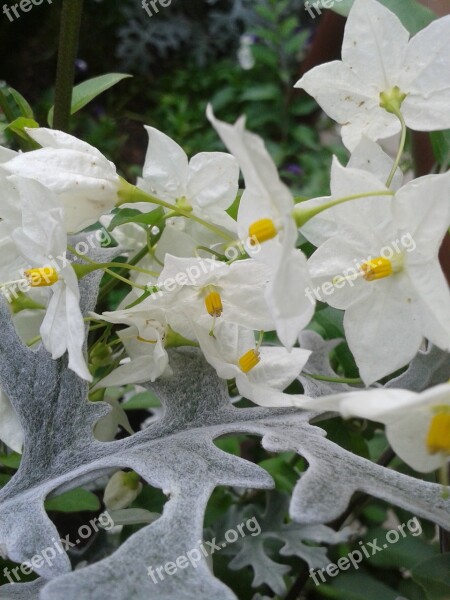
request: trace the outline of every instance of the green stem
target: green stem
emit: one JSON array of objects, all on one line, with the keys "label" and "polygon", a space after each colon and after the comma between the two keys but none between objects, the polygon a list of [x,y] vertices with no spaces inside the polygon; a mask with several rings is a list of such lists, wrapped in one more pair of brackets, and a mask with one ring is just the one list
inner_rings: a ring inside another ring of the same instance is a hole
[{"label": "green stem", "polygon": [[175,213],[197,222],[225,239],[234,241],[234,238],[218,227],[217,227],[195,215],[190,211],[184,209],[174,204],[169,203],[153,196],[130,184],[126,184],[123,181],[123,187],[119,194],[122,199],[116,206],[120,206],[121,204],[139,202],[146,202],[158,205],[169,209]]},{"label": "green stem", "polygon": [[[122,263],[107,263],[105,264],[97,263],[88,257],[77,252],[72,246],[68,245],[68,250],[80,258],[84,259],[90,266],[86,271],[86,273],[101,269],[106,273],[115,278],[132,287],[135,287],[144,291],[146,290],[146,287],[142,286],[131,281],[109,269],[106,265],[112,264],[113,265],[122,265]],[[73,267],[76,273],[77,271],[76,266],[78,265],[74,264]],[[82,267],[86,265],[80,265]]]},{"label": "green stem", "polygon": [[[148,252],[148,247],[143,247],[131,260],[118,271],[118,275],[123,275],[127,273],[129,264],[134,265],[138,263],[147,256]],[[99,301],[105,298],[118,284],[118,279],[112,278],[102,287],[99,296]]]},{"label": "green stem", "polygon": [[321,375],[306,373],[302,374],[306,376],[319,381],[323,381],[327,382],[345,384],[361,384],[364,382],[359,378],[348,378],[330,377]]},{"label": "green stem", "polygon": [[399,110],[394,113],[400,121],[401,125],[401,137],[398,152],[394,163],[386,183],[388,189],[391,185],[397,169],[399,167],[400,161],[404,151],[406,141],[407,129],[402,113]]},{"label": "green stem", "polygon": [[83,5],[83,0],[63,0],[61,15],[61,19],[55,92],[55,98],[53,128],[64,131],[68,130],[71,112],[72,96],[75,71],[75,61],[77,56],[79,35]]},{"label": "green stem", "polygon": [[302,227],[304,225],[315,216],[328,209],[346,202],[358,199],[381,196],[393,196],[394,192],[387,190],[381,190],[379,191],[375,191],[351,195],[334,200],[318,206],[314,206],[310,208],[305,208],[305,205],[310,203],[308,201],[296,205],[293,211],[293,216],[298,227]]}]

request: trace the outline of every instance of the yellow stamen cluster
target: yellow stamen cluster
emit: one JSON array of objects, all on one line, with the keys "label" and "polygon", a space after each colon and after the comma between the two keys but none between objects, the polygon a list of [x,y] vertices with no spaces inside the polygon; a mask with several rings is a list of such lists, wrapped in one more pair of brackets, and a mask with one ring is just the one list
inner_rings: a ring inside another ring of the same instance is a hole
[{"label": "yellow stamen cluster", "polygon": [[213,317],[220,317],[223,311],[222,300],[220,294],[216,291],[210,291],[204,300],[206,309],[209,314]]},{"label": "yellow stamen cluster", "polygon": [[440,412],[433,416],[428,432],[426,443],[429,454],[435,454],[442,451],[445,454],[450,455],[450,412]]},{"label": "yellow stamen cluster", "polygon": [[363,277],[366,281],[372,281],[384,278],[389,276],[393,274],[394,270],[392,262],[388,259],[383,257],[379,257],[364,263],[360,267]]},{"label": "yellow stamen cluster", "polygon": [[28,282],[31,287],[45,287],[54,285],[59,279],[58,272],[54,268],[48,267],[38,268],[26,270],[24,273],[24,275]]},{"label": "yellow stamen cluster", "polygon": [[259,352],[255,349],[251,349],[243,355],[241,357],[239,360],[239,367],[244,373],[248,373],[250,371],[260,363],[260,357]]},{"label": "yellow stamen cluster", "polygon": [[250,225],[249,230],[249,237],[252,245],[256,245],[258,243],[262,243],[269,240],[274,238],[278,232],[276,226],[272,220],[268,218],[263,219],[259,220]]}]

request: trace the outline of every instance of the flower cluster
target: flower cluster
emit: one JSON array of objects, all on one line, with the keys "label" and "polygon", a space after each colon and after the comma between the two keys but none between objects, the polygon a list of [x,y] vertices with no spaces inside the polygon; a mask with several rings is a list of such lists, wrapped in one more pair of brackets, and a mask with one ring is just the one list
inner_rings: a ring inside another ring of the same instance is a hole
[{"label": "flower cluster", "polygon": [[[307,291],[328,284],[327,304],[344,312],[344,334],[367,387],[408,364],[426,340],[444,350],[450,350],[450,292],[439,264],[438,251],[450,225],[450,173],[427,176],[404,183],[400,165],[408,127],[428,131],[450,127],[450,48],[450,17],[439,19],[411,39],[395,15],[375,0],[356,0],[347,24],[341,61],[310,70],[297,84],[313,96],[329,116],[341,124],[343,142],[352,153],[346,167],[335,158],[331,172],[331,195],[298,202],[283,182],[261,138],[246,129],[243,117],[233,125],[218,120],[209,106],[207,116],[229,152],[203,152],[189,159],[179,145],[159,130],[147,126],[149,142],[142,176],[134,186],[119,176],[114,165],[96,149],[70,135],[40,127],[27,132],[40,148],[23,154],[0,148],[0,270],[3,290],[16,283],[25,285],[17,320],[28,317],[31,309],[38,320],[39,338],[55,360],[68,353],[69,367],[96,389],[152,381],[172,374],[167,348],[186,345],[198,346],[221,378],[234,381],[238,394],[262,406],[304,406],[338,410],[383,422],[398,454],[408,460],[412,443],[416,449],[411,465],[426,471],[450,455],[450,387],[444,385],[421,396],[405,392],[361,391],[312,402],[301,395],[284,392],[307,363],[311,352],[298,346],[299,336],[314,316],[315,298]],[[111,230],[125,263],[96,263],[88,258],[65,262],[60,269],[48,266],[54,258],[73,251],[69,237],[99,223]],[[99,268],[132,287],[116,310],[83,316],[77,280]],[[396,160],[390,158],[376,142],[398,133],[402,133]],[[84,349],[87,321],[104,330],[85,359]],[[298,247],[299,232],[317,248],[309,259]],[[414,251],[391,242],[408,238],[414,241]],[[407,440],[403,435],[405,410],[411,423]],[[17,432],[8,441],[18,449],[21,439]],[[265,332],[276,332],[280,345],[275,345]],[[5,413],[12,419],[5,397],[1,396]],[[128,280],[114,269],[118,266],[130,274]],[[244,191],[239,193],[239,173],[243,173]],[[114,332],[112,323],[127,326]],[[417,451],[418,436],[425,442]],[[35,319],[27,334],[37,327]]]}]

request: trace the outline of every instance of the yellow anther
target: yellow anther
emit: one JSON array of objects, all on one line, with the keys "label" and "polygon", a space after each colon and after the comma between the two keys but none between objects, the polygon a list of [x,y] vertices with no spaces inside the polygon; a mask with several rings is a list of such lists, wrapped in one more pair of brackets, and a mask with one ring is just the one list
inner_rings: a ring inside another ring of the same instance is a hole
[{"label": "yellow anther", "polygon": [[209,314],[213,317],[220,317],[223,311],[223,307],[221,298],[220,294],[216,291],[210,291],[204,300],[206,309]]},{"label": "yellow anther", "polygon": [[249,229],[249,233],[250,243],[253,245],[267,241],[275,237],[278,232],[276,227],[273,221],[269,218],[265,218],[255,222],[250,225]]},{"label": "yellow anther", "polygon": [[241,370],[245,373],[247,373],[257,366],[260,361],[260,356],[258,351],[254,349],[251,349],[242,356],[239,360],[239,366]]},{"label": "yellow anther", "polygon": [[440,412],[433,416],[428,432],[426,443],[428,451],[431,455],[440,452],[450,455],[450,412],[445,412]]},{"label": "yellow anther", "polygon": [[24,271],[24,275],[28,282],[31,287],[45,287],[50,286],[56,283],[59,279],[58,272],[54,268],[50,267],[39,268],[31,269]]},{"label": "yellow anther", "polygon": [[378,257],[374,259],[364,263],[360,267],[363,274],[363,278],[367,281],[372,281],[390,276],[394,273],[393,263],[388,259],[383,257]]}]

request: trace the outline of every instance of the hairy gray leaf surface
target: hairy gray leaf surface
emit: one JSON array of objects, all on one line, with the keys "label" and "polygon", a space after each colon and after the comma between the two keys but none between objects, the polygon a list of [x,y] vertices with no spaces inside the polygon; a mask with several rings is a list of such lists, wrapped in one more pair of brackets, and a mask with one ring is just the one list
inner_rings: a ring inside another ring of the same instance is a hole
[{"label": "hairy gray leaf surface", "polygon": [[[310,526],[329,522],[344,511],[353,492],[360,489],[448,527],[450,502],[442,498],[440,485],[426,483],[375,465],[342,449],[326,439],[323,431],[307,422],[315,415],[294,409],[235,408],[230,402],[225,382],[219,379],[197,349],[190,348],[171,351],[171,365],[175,374],[148,386],[161,399],[165,414],[147,428],[127,438],[107,443],[96,440],[92,432],[95,422],[109,409],[103,404],[87,403],[87,384],[67,369],[66,358],[54,362],[43,348],[34,351],[24,346],[13,327],[8,309],[2,304],[0,308],[0,385],[15,407],[25,433],[24,453],[18,472],[0,492],[0,545],[14,562],[23,562],[53,546],[59,534],[44,510],[44,498],[51,493],[71,489],[118,468],[132,468],[151,485],[162,489],[168,497],[162,516],[133,535],[110,557],[70,573],[70,561],[65,553],[58,553],[53,561],[36,570],[45,579],[51,580],[40,590],[40,600],[77,600],[82,597],[97,600],[171,600],[175,597],[202,600],[215,595],[223,600],[234,599],[234,594],[212,574],[205,559],[155,581],[147,571],[150,565],[155,570],[198,547],[203,534],[204,512],[212,490],[219,485],[253,488],[269,488],[273,486],[272,478],[260,467],[219,450],[212,441],[222,435],[244,433],[261,436],[263,447],[272,452],[296,451],[307,459],[310,466],[297,485],[290,505],[290,514],[295,521]],[[85,313],[94,308],[99,276],[93,273],[82,281],[83,309]],[[13,593],[34,598],[41,582],[32,585],[16,584]]]},{"label": "hairy gray leaf surface", "polygon": [[312,352],[304,368],[298,378],[303,387],[305,395],[314,398],[332,394],[355,390],[361,388],[352,387],[346,384],[316,380],[307,374],[318,374],[333,378],[339,377],[332,368],[330,362],[330,353],[344,340],[340,339],[336,339],[325,341],[320,335],[313,331],[305,330],[300,334],[300,346],[305,349],[311,350]]},{"label": "hairy gray leaf surface", "polygon": [[[228,566],[232,569],[239,569],[249,565],[254,571],[253,588],[266,583],[277,595],[283,595],[286,591],[284,576],[291,571],[291,566],[280,563],[279,558],[285,556],[296,556],[306,561],[310,568],[321,568],[329,564],[326,548],[321,546],[306,545],[304,541],[320,543],[335,544],[348,540],[351,530],[347,528],[338,532],[324,525],[303,525],[292,521],[286,524],[285,518],[288,513],[289,498],[286,494],[271,490],[267,495],[267,501],[264,511],[257,506],[240,508],[233,506],[221,523],[219,530],[214,530],[221,542],[225,539],[227,531],[236,530],[236,524],[242,524],[241,528],[245,535],[241,536],[236,543],[226,546],[222,553],[234,556]],[[259,525],[260,533],[246,529],[246,524],[249,520],[253,527],[252,518]],[[278,553],[279,542],[283,543]]]}]

